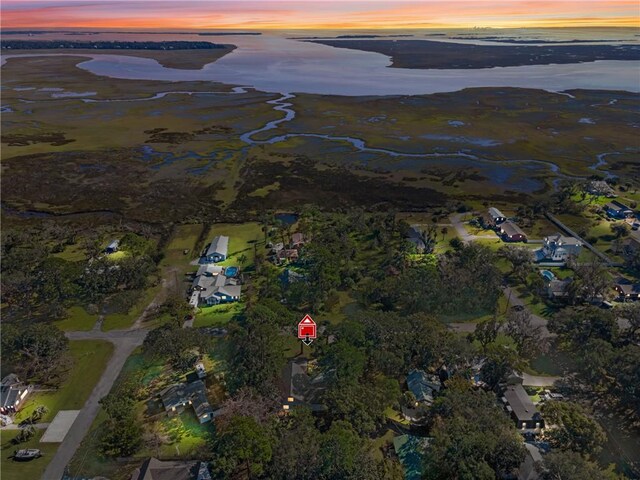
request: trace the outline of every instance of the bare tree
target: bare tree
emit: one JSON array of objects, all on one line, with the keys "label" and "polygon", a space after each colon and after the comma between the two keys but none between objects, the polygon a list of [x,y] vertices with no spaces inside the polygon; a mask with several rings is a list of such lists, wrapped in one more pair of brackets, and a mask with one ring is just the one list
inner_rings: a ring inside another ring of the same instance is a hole
[{"label": "bare tree", "polygon": [[517,311],[512,309],[508,313],[505,327],[505,331],[513,340],[520,355],[525,358],[533,358],[547,350],[547,343],[543,336],[543,327],[540,325],[533,325],[531,313],[525,309]]}]

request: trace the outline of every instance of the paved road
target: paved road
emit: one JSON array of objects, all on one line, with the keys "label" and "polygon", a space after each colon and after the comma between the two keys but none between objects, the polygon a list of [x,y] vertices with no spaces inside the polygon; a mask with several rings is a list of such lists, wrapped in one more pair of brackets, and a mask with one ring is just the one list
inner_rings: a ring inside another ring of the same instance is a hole
[{"label": "paved road", "polygon": [[163,302],[170,291],[179,291],[176,268],[169,268],[167,278],[162,280],[162,288],[128,330],[115,330],[103,332],[98,328],[88,331],[67,332],[66,336],[71,340],[102,340],[112,342],[115,348],[102,376],[95,387],[42,476],[42,480],[59,480],[63,477],[66,467],[73,457],[90,428],[96,417],[100,408],[99,401],[110,392],[127,359],[135,349],[143,343],[148,331],[142,327],[149,313]]},{"label": "paved road", "polygon": [[491,235],[474,235],[469,233],[464,226],[464,222],[462,220],[462,214],[455,214],[450,217],[451,223],[454,227],[457,233],[457,234],[464,243],[468,243],[474,240],[481,239],[492,239],[497,240],[498,238],[495,234]]},{"label": "paved road", "polygon": [[90,428],[98,413],[100,407],[99,401],[109,393],[125,362],[135,348],[141,345],[147,333],[147,330],[116,330],[107,332],[67,332],[67,338],[74,340],[102,340],[111,341],[115,347],[114,352],[107,365],[103,374],[64,439],[42,476],[42,480],[60,480],[63,476],[67,465],[73,457]]},{"label": "paved road", "polygon": [[[555,335],[551,333],[547,328],[548,320],[545,318],[534,314],[530,312],[531,316],[531,322],[533,326],[538,326],[542,327],[542,337],[545,338],[553,337]],[[521,306],[526,309],[524,302],[518,295],[516,291],[510,287],[504,287],[504,293],[508,300],[510,306]]]}]

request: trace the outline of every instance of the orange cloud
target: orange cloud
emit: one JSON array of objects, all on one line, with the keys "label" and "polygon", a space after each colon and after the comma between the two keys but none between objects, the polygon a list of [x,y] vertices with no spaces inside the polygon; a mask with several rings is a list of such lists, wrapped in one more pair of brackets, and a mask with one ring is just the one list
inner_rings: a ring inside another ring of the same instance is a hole
[{"label": "orange cloud", "polygon": [[481,27],[617,26],[640,27],[640,5],[637,0],[561,0],[555,1],[509,0],[441,0],[416,2],[398,1],[276,1],[269,0],[221,1],[205,1],[187,0],[172,2],[161,0],[46,0],[42,1],[4,0],[2,6],[2,28],[60,28],[64,27],[107,28],[201,29],[214,28],[301,29],[319,28],[330,29],[432,28]]}]

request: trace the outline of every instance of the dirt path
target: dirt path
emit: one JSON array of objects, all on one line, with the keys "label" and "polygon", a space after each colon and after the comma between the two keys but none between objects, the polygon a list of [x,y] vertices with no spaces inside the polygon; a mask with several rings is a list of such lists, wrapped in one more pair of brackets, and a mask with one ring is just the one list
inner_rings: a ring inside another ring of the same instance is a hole
[{"label": "dirt path", "polygon": [[455,229],[458,236],[464,243],[468,243],[474,240],[481,239],[498,239],[497,235],[477,235],[471,234],[467,231],[461,218],[463,214],[455,214],[450,217],[451,224]]}]

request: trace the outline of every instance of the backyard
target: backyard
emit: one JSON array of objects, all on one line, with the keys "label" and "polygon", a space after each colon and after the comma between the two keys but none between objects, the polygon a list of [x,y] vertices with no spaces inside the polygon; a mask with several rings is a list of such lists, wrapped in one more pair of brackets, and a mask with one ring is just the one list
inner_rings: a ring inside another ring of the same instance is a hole
[{"label": "backyard", "polygon": [[73,362],[67,378],[57,390],[37,391],[29,396],[27,401],[14,420],[18,423],[31,415],[34,409],[41,405],[47,406],[49,412],[41,419],[42,423],[51,421],[60,410],[77,410],[82,408],[102,374],[113,351],[113,345],[109,342],[98,340],[69,341],[70,354]]}]

